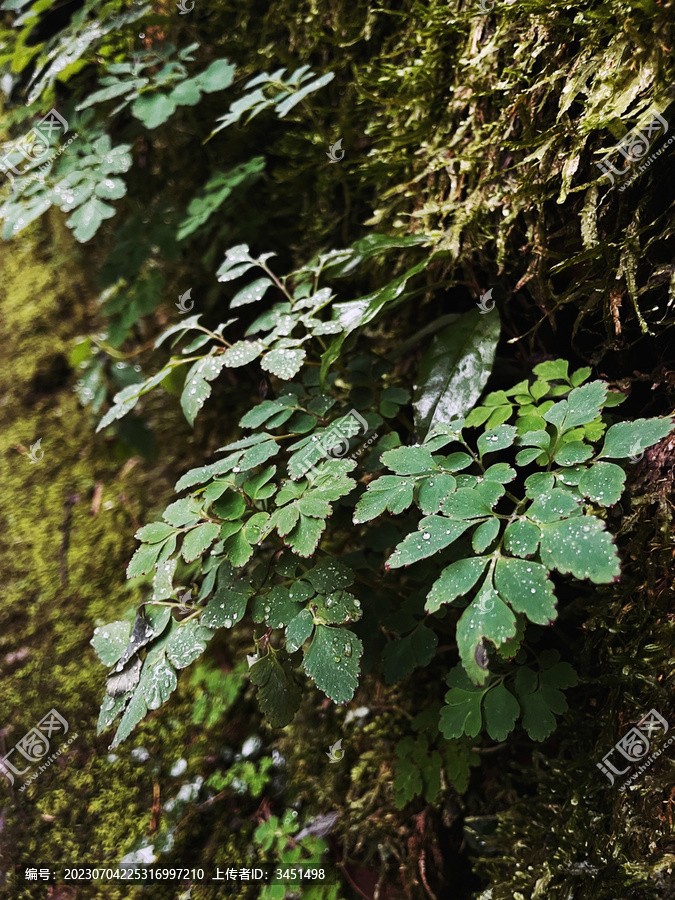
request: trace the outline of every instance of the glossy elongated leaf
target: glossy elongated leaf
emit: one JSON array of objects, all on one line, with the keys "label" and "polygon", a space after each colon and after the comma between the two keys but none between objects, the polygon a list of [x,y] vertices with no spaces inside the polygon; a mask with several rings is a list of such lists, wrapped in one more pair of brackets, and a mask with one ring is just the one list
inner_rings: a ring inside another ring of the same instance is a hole
[{"label": "glossy elongated leaf", "polygon": [[341,278],[351,274],[366,260],[389,250],[410,247],[428,242],[428,238],[422,235],[411,235],[399,236],[371,233],[354,242],[351,247],[343,251],[334,251],[324,255],[325,261],[323,267],[324,271],[330,274],[331,278]]},{"label": "glossy elongated leaf", "polygon": [[478,310],[472,310],[435,336],[420,365],[413,405],[417,431],[424,435],[438,423],[448,423],[455,417],[467,415],[477,401],[491,372],[496,348],[500,333],[500,320],[497,312],[484,317]]},{"label": "glossy elongated leaf", "polygon": [[343,344],[348,335],[358,328],[362,327],[377,318],[382,311],[392,309],[405,299],[405,289],[409,280],[424,269],[432,261],[430,256],[390,283],[370,294],[356,300],[333,304],[333,316],[341,328],[341,332],[322,356],[320,374],[322,384],[323,383],[333,362],[337,359]]}]

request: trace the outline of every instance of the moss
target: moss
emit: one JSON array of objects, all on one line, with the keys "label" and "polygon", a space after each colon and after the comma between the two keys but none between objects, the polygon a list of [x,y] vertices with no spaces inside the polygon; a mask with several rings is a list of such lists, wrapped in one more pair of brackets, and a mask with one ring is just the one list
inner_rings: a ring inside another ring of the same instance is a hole
[{"label": "moss", "polygon": [[[186,754],[198,767],[208,753],[208,737],[195,731],[190,717],[195,690],[184,677],[175,696],[159,715],[150,717],[118,751],[115,763],[107,758],[111,732],[96,737],[96,724],[106,674],[89,644],[94,627],[122,616],[142,599],[142,589],[126,584],[125,567],[135,545],[134,531],[171,497],[175,473],[190,464],[184,448],[165,440],[160,468],[141,461],[120,462],[115,442],[93,436],[93,421],[72,390],[75,373],[68,373],[67,383],[52,383],[53,359],[66,357],[75,337],[92,327],[91,294],[78,252],[61,220],[55,215],[48,240],[35,226],[3,250],[4,277],[0,292],[4,313],[0,325],[4,350],[0,368],[3,404],[2,452],[0,458],[3,497],[1,534],[3,599],[0,615],[0,660],[4,660],[0,697],[5,714],[2,734],[7,751],[51,708],[58,710],[79,738],[22,793],[18,777],[4,804],[4,833],[13,835],[11,853],[5,846],[3,860],[15,898],[34,896],[34,890],[15,883],[11,867],[29,864],[57,865],[113,862],[151,830],[154,783],[161,784],[163,801],[181,785],[167,774],[172,762]],[[162,765],[157,773],[130,758],[134,745],[147,745],[155,758],[161,751]],[[158,422],[167,433],[185,429],[171,403]],[[233,833],[220,850],[231,858],[243,856],[244,843]],[[141,895],[141,888],[107,887],[104,894],[112,900]],[[26,451],[40,437],[44,457],[32,465]],[[104,896],[100,887],[79,887],[78,897]],[[62,742],[53,734],[52,751]]]}]

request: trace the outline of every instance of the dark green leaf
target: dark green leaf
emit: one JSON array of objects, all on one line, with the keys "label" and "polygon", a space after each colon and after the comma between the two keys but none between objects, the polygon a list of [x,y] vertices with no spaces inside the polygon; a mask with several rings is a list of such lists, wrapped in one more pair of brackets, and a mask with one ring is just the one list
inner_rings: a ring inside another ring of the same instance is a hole
[{"label": "dark green leaf", "polygon": [[525,614],[533,622],[544,625],[552,623],[556,617],[556,602],[546,566],[528,560],[505,558],[501,558],[497,561],[494,578],[495,586],[503,600],[508,602],[513,610]]},{"label": "dark green leaf", "polygon": [[482,639],[488,639],[498,646],[513,638],[516,633],[516,620],[511,610],[486,582],[475,599],[464,611],[457,625],[457,643],[462,664],[470,678],[477,684],[483,684],[489,675],[481,660]]},{"label": "dark green leaf", "polygon": [[363,646],[360,640],[349,630],[317,624],[311,644],[304,657],[304,669],[324,693],[336,703],[343,703],[352,699],[358,685],[359,661],[363,651]]},{"label": "dark green leaf", "polygon": [[286,631],[286,647],[289,652],[292,653],[299,649],[312,634],[314,627],[312,615],[307,609],[303,609],[288,625]]},{"label": "dark green leaf", "polygon": [[385,646],[383,653],[383,661],[386,684],[393,684],[401,680],[412,672],[417,666],[426,666],[433,659],[438,642],[437,635],[430,629],[420,625],[412,633],[396,641],[392,641]]},{"label": "dark green leaf", "polygon": [[422,519],[419,524],[419,530],[411,533],[397,547],[387,561],[386,568],[397,568],[408,565],[433,555],[451,544],[471,526],[471,522],[454,521],[442,516],[430,516]]},{"label": "dark green leaf", "polygon": [[488,561],[489,557],[463,559],[455,562],[444,569],[439,578],[434,584],[427,597],[425,608],[428,612],[436,612],[442,604],[448,603],[465,594],[475,585],[484,571]]},{"label": "dark green leaf", "polygon": [[541,534],[539,528],[534,523],[522,518],[510,524],[505,531],[505,535],[504,546],[507,551],[517,557],[525,557],[533,555],[536,551],[539,544]]},{"label": "dark green leaf", "polygon": [[258,700],[262,712],[271,727],[278,728],[288,725],[292,720],[300,704],[301,698],[301,690],[294,675],[287,653],[270,651],[267,655],[255,662],[250,670],[250,681],[258,687]]},{"label": "dark green leaf", "polygon": [[483,705],[486,729],[491,738],[498,741],[503,741],[514,728],[516,721],[520,714],[520,706],[513,694],[502,684],[498,684],[487,692],[484,698]]},{"label": "dark green leaf", "polygon": [[181,551],[181,555],[186,562],[191,562],[201,557],[204,553],[219,536],[220,527],[214,523],[207,523],[202,525],[198,526],[187,533],[184,538]]},{"label": "dark green leaf", "polygon": [[502,450],[512,446],[515,440],[517,431],[515,426],[511,426],[503,424],[495,428],[485,432],[478,437],[477,444],[481,457],[486,453]]},{"label": "dark green leaf", "polygon": [[472,310],[434,337],[420,365],[417,388],[414,401],[416,427],[420,433],[425,434],[437,423],[449,423],[455,416],[467,415],[482,392],[491,371],[497,343],[500,335],[500,321],[497,313],[485,317],[477,310]]}]

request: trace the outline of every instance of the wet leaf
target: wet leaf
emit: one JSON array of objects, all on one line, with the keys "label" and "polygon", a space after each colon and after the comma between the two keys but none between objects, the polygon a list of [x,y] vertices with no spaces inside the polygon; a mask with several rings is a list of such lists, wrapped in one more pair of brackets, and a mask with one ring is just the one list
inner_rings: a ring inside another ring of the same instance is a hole
[{"label": "wet leaf", "polygon": [[128,621],[116,621],[105,626],[95,629],[93,638],[90,642],[102,663],[109,667],[115,664],[120,658],[129,643],[131,627]]},{"label": "wet leaf", "polygon": [[258,700],[262,712],[270,726],[274,728],[283,727],[291,722],[300,704],[301,698],[301,691],[291,667],[287,654],[283,651],[269,653],[257,661],[250,669],[250,681],[258,687]]},{"label": "wet leaf", "polygon": [[455,417],[466,415],[472,408],[482,392],[491,371],[497,344],[500,334],[500,320],[496,310],[488,315],[481,315],[478,310],[473,310],[435,336],[420,365],[417,387],[414,400],[415,420],[418,431],[425,434],[438,423],[447,423]]},{"label": "wet leaf", "polygon": [[326,695],[336,703],[343,703],[352,699],[358,685],[359,661],[363,651],[363,646],[359,638],[349,630],[325,625],[317,625],[311,644],[305,655],[303,664],[306,672]]},{"label": "wet leaf", "polygon": [[609,583],[619,578],[620,574],[619,558],[611,536],[605,529],[604,523],[592,516],[581,516],[540,526],[542,534],[540,554],[542,562],[551,569],[555,569],[564,574],[569,573],[580,579],[587,578],[596,583]]},{"label": "wet leaf", "polygon": [[205,650],[208,642],[213,635],[213,631],[200,624],[195,620],[191,620],[174,628],[172,635],[166,645],[166,655],[169,661],[178,669],[184,668],[196,660]]}]

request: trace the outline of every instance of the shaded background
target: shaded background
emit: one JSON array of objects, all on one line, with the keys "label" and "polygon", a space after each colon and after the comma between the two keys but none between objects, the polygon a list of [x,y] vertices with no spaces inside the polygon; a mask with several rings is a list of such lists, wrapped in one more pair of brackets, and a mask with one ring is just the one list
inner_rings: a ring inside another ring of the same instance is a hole
[{"label": "shaded background", "polygon": [[[202,659],[183,673],[176,693],[111,754],[111,732],[95,737],[106,673],[89,644],[95,627],[133,613],[144,592],[124,578],[137,527],[155,519],[172,497],[175,480],[234,436],[237,419],[259,398],[260,372],[254,365],[222,376],[193,432],[170,393],[151,395],[138,416],[113,433],[95,434],[94,395],[107,402],[136,364],[151,374],[165,357],[150,349],[155,335],[178,319],[174,300],[191,285],[212,324],[224,320],[231,295],[213,276],[227,247],[247,240],[256,253],[276,250],[281,273],[325,247],[342,247],[368,232],[430,234],[447,256],[428,270],[428,291],[361,337],[361,346],[392,358],[402,339],[452,313],[473,309],[477,295],[492,286],[504,327],[489,391],[508,386],[546,357],[586,364],[626,392],[625,418],[672,413],[673,175],[670,148],[624,193],[600,180],[594,162],[654,104],[672,121],[672,4],[603,2],[568,9],[562,2],[498,6],[487,16],[458,3],[217,4],[199,8],[184,17],[167,3],[105,40],[125,57],[157,45],[199,43],[199,65],[224,56],[237,65],[237,87],[262,70],[308,64],[337,78],[286,122],[267,115],[203,143],[236,94],[211,94],[151,133],[125,114],[107,123],[114,144],[131,143],[134,165],[126,178],[128,192],[92,240],[80,245],[55,208],[0,245],[3,358],[0,367],[3,599],[0,609],[2,736],[5,752],[53,706],[80,737],[26,792],[3,785],[0,860],[12,897],[47,896],[46,889],[18,885],[14,872],[27,864],[110,864],[142,846],[153,846],[159,866],[223,866],[317,858],[338,875],[337,885],[302,895],[321,898],[388,897],[507,898],[672,898],[675,756],[664,754],[626,795],[610,788],[594,766],[639,715],[653,707],[672,722],[674,619],[672,493],[674,440],[666,440],[630,469],[627,493],[607,515],[624,565],[621,583],[599,587],[560,579],[557,633],[582,677],[555,734],[541,746],[519,730],[502,745],[482,739],[466,792],[445,783],[433,803],[417,797],[399,811],[394,802],[395,747],[424,703],[445,693],[443,657],[392,688],[373,670],[346,710],[309,690],[294,724],[275,732],[261,720],[245,664],[251,631],[220,634]],[[19,137],[50,105],[69,111],[97,86],[102,56],[92,53],[45,97],[46,107],[25,107],[33,63],[23,46],[44,47],[69,28],[77,3],[43,11],[23,27],[5,3],[3,66],[14,69],[2,117],[7,139]],[[189,242],[176,245],[169,233],[209,174],[259,155],[265,157],[265,176],[240,191]],[[186,887],[59,887],[57,897],[175,897]],[[399,275],[410,260],[397,250],[348,284],[348,300]],[[401,384],[412,385],[427,337],[394,363]],[[120,276],[128,280],[127,303],[113,312],[96,298]],[[294,842],[297,829],[331,813],[329,834]],[[345,759],[330,766],[324,752],[344,736]],[[324,154],[341,137],[346,158],[332,166]],[[40,437],[45,456],[33,466],[25,452]],[[195,886],[193,898],[217,896],[217,888]],[[269,848],[256,829],[272,820]]]}]

